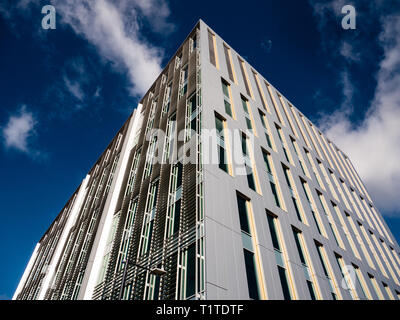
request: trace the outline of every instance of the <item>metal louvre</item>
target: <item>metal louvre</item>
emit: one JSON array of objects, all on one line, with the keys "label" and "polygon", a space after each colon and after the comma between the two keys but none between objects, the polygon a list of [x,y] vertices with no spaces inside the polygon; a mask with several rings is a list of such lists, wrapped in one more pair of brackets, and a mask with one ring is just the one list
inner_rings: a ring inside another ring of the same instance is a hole
[{"label": "metal louvre", "polygon": [[180,68],[175,70],[174,70],[172,86],[171,99],[171,105],[169,115],[173,113],[176,109],[177,107],[178,93],[180,81]]}]

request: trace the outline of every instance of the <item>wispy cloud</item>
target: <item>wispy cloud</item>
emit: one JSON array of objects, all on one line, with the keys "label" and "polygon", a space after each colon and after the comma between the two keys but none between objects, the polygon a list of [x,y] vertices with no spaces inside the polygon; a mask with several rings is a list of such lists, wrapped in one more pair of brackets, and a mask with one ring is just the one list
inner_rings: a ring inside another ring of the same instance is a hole
[{"label": "wispy cloud", "polygon": [[78,81],[74,81],[70,80],[67,76],[64,76],[63,80],[68,91],[78,100],[82,102],[85,96],[83,91],[81,87],[81,85]]},{"label": "wispy cloud", "polygon": [[31,151],[29,144],[29,140],[35,133],[35,126],[37,125],[37,121],[34,117],[32,113],[27,110],[26,106],[22,106],[18,114],[10,116],[6,125],[2,130],[3,140],[4,138],[4,144],[7,149],[15,149],[21,152],[28,153],[28,155]]},{"label": "wispy cloud", "polygon": [[147,18],[155,31],[161,32],[164,27],[171,26],[166,20],[169,14],[169,10],[165,1],[117,1],[113,2],[105,0],[92,1],[86,0],[54,0],[52,1],[61,17],[61,22],[71,27],[75,33],[83,37],[93,45],[104,60],[112,63],[115,69],[128,75],[130,82],[130,91],[132,95],[143,95],[161,71],[161,64],[163,53],[161,49],[148,43],[141,35],[139,26],[137,22],[140,13],[141,19]]},{"label": "wispy cloud", "polygon": [[[371,39],[367,37],[360,38],[355,42],[342,42],[334,54],[341,55],[344,60],[339,71],[342,86],[343,98],[341,108],[329,115],[325,114],[319,120],[320,127],[332,140],[348,154],[361,176],[377,205],[386,215],[400,215],[399,195],[400,185],[400,127],[398,123],[400,116],[400,11],[393,11],[390,15],[384,14],[383,2],[379,1],[370,8],[369,14],[377,14],[379,23],[376,27],[381,28],[380,36],[376,39]],[[350,120],[354,110],[353,99],[356,89],[362,94],[362,88],[357,88],[357,84],[353,81],[347,63],[362,63],[364,58],[357,53],[373,41],[383,50],[383,57],[379,63],[378,71],[375,76],[377,83],[370,105],[361,121],[355,124]],[[320,13],[328,14],[323,10],[336,10],[342,5],[344,1],[331,1],[321,4],[311,1],[319,17],[324,17]],[[356,8],[360,1],[355,1]],[[320,26],[324,26],[324,22],[320,22]]]},{"label": "wispy cloud", "polygon": [[[144,29],[164,36],[175,30],[175,25],[168,21],[170,10],[167,0],[48,0],[57,9],[57,28],[69,27],[79,36],[85,39],[96,51],[102,60],[113,67],[116,71],[127,75],[128,82],[127,86],[132,96],[142,96],[147,90],[162,70],[161,65],[163,57],[163,50],[155,44],[148,42],[144,33]],[[11,24],[15,16],[25,16],[33,15],[33,7],[36,11],[42,2],[38,0],[16,0],[9,4],[0,3],[0,13]],[[69,77],[63,78],[64,82],[70,93],[78,99],[82,98],[82,93],[79,89],[79,83]],[[36,32],[41,33],[41,29]]]},{"label": "wispy cloud", "polygon": [[345,58],[347,61],[352,62],[356,62],[360,61],[360,54],[359,52],[355,52],[355,50],[353,46],[350,42],[346,41],[343,41],[341,46],[340,48],[340,52],[341,56]]}]

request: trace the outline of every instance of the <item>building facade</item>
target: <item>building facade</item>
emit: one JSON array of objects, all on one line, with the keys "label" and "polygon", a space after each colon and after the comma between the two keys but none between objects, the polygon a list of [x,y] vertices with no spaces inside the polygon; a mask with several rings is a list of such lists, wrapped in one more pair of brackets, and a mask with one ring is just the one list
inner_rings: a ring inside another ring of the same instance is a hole
[{"label": "building facade", "polygon": [[22,277],[13,299],[309,299],[400,299],[400,248],[363,184],[349,158],[276,89],[212,30],[200,20],[95,164],[37,245]]}]

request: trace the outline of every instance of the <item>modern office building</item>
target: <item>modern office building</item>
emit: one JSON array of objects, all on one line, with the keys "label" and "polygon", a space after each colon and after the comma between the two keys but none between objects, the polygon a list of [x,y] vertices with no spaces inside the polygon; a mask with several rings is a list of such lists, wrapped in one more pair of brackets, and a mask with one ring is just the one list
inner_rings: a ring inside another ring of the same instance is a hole
[{"label": "modern office building", "polygon": [[400,249],[348,157],[275,88],[212,30],[200,20],[97,161],[37,245],[14,295],[14,299],[321,299],[400,299]]}]

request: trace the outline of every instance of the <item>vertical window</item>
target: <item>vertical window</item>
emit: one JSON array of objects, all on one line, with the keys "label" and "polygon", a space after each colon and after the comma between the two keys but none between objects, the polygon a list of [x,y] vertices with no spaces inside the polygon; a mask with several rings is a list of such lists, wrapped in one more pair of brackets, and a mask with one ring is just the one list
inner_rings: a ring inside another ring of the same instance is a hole
[{"label": "vertical window", "polygon": [[215,116],[215,120],[217,133],[217,144],[218,152],[219,168],[228,173],[229,173],[229,171],[227,155],[225,143],[225,137],[224,133],[225,125],[225,120],[220,117],[220,116],[216,114]]},{"label": "vertical window", "polygon": [[260,110],[258,110],[259,112],[260,119],[265,132],[265,136],[267,141],[268,147],[274,150],[275,150],[274,145],[273,147],[272,139],[270,133],[270,132],[267,125],[267,121],[265,117],[265,114]]},{"label": "vertical window", "polygon": [[334,237],[336,243],[338,247],[344,248],[344,246],[341,239],[337,229],[336,224],[332,216],[327,204],[323,195],[320,191],[316,190],[319,201],[324,213],[326,216],[328,220],[328,224],[331,231]]},{"label": "vertical window", "polygon": [[137,150],[136,149],[132,163],[131,169],[129,174],[128,181],[125,193],[125,197],[126,196],[132,191],[135,181],[138,165],[141,153],[141,148]]},{"label": "vertical window", "polygon": [[273,166],[271,156],[267,151],[262,150],[264,160],[265,168],[269,181],[272,193],[275,203],[277,207],[284,208],[284,205],[281,199],[279,191],[278,192],[279,184],[277,187],[278,182],[275,178],[273,171]]},{"label": "vertical window", "polygon": [[225,80],[221,79],[222,91],[223,91],[224,99],[225,112],[231,117],[233,118],[233,109],[230,91],[230,87],[228,83]]},{"label": "vertical window", "polygon": [[227,44],[223,44],[225,57],[228,73],[229,77],[231,81],[236,83],[235,75],[231,58],[230,49],[225,45]]},{"label": "vertical window", "polygon": [[140,247],[140,256],[146,254],[150,248],[151,240],[153,231],[153,227],[156,210],[157,195],[158,187],[158,181],[157,181],[150,185],[149,191],[147,196],[146,205],[144,216],[141,236]]},{"label": "vertical window", "polygon": [[244,112],[245,112],[245,119],[247,128],[251,133],[255,134],[255,130],[254,128],[253,121],[250,109],[250,107],[246,98],[244,98],[241,94],[241,100]]},{"label": "vertical window", "polygon": [[183,166],[181,162],[179,162],[173,166],[171,174],[169,192],[168,207],[166,219],[166,239],[175,234],[179,231],[180,219],[181,208],[182,186],[182,176]]},{"label": "vertical window", "polygon": [[145,136],[147,136],[147,134],[149,131],[149,130],[153,128],[154,120],[156,111],[157,103],[157,97],[156,100],[155,98],[151,104],[149,116],[146,127]]},{"label": "vertical window", "polygon": [[386,270],[383,265],[380,257],[377,253],[373,244],[370,239],[370,237],[363,225],[359,222],[357,221],[358,224],[365,238],[374,257],[377,262],[380,269],[383,275],[387,278],[388,278],[388,274],[387,274]]},{"label": "vertical window", "polygon": [[157,137],[158,136],[154,135],[153,136],[150,140],[146,156],[146,161],[144,171],[143,179],[144,179],[148,178],[151,174],[154,160],[155,153],[157,142]]},{"label": "vertical window", "polygon": [[186,66],[182,68],[181,73],[181,86],[180,95],[181,97],[185,95],[187,91],[188,79],[188,67],[186,64]]},{"label": "vertical window", "polygon": [[304,149],[305,152],[309,162],[309,164],[312,169],[314,178],[317,183],[321,188],[325,189],[322,185],[320,177],[316,168],[311,154],[308,150]]},{"label": "vertical window", "polygon": [[306,171],[303,161],[304,163],[304,160],[300,152],[300,150],[296,141],[294,138],[290,137],[290,140],[292,144],[294,150],[297,156],[300,166],[300,167],[302,171],[305,176],[308,176],[306,172]]},{"label": "vertical window", "polygon": [[162,113],[163,115],[168,113],[170,106],[171,97],[172,89],[172,82],[170,82],[167,86],[165,90],[164,101]]},{"label": "vertical window", "polygon": [[260,85],[257,74],[253,69],[252,71],[253,75],[256,85],[261,101],[263,106],[265,110],[269,111],[268,108],[268,107],[265,101],[264,93],[263,93],[261,88]]},{"label": "vertical window", "polygon": [[216,49],[215,36],[209,29],[208,31],[208,39],[209,51],[209,55],[210,63],[214,65],[214,66],[218,68],[218,61]]},{"label": "vertical window", "polygon": [[370,294],[366,285],[364,279],[360,270],[359,267],[353,264],[351,265],[353,266],[355,273],[355,277],[357,281],[357,284],[360,289],[361,293],[360,298],[365,299],[371,299]]},{"label": "vertical window", "polygon": [[196,249],[195,242],[182,252],[180,257],[181,263],[181,267],[182,265],[184,271],[181,272],[181,276],[183,281],[181,281],[181,287],[180,291],[182,299],[191,299],[195,294],[196,266],[195,268]]},{"label": "vertical window", "polygon": [[250,205],[249,201],[239,194],[237,194],[237,202],[238,206],[240,227],[242,232],[243,251],[244,257],[247,280],[249,295],[250,299],[259,300],[260,298],[259,278],[255,260],[255,256],[254,251],[253,242],[250,223]]},{"label": "vertical window", "polygon": [[195,92],[194,94],[187,99],[186,112],[186,142],[189,141],[192,136],[192,134],[197,134],[199,129],[197,123],[198,120],[199,110],[197,106],[197,96]]},{"label": "vertical window", "polygon": [[[369,232],[379,252],[379,256],[383,261],[384,264],[388,270],[393,279],[396,284],[400,283],[399,282],[395,273],[394,272],[394,271],[384,252],[383,253],[381,242],[377,240],[377,238],[373,232],[369,230]],[[386,272],[386,277],[388,277],[387,274]]]},{"label": "vertical window", "polygon": [[115,150],[119,150],[118,149],[122,140],[123,135],[120,133],[119,132],[115,146]]},{"label": "vertical window", "polygon": [[256,174],[251,158],[250,152],[248,144],[248,138],[243,134],[242,133],[241,138],[242,151],[244,159],[244,165],[246,172],[247,180],[249,188],[250,188],[255,191],[258,192],[258,185],[256,182],[255,174]]},{"label": "vertical window", "polygon": [[372,275],[368,273],[368,276],[370,280],[375,292],[378,297],[379,300],[384,300],[384,298],[381,289],[380,289],[378,284],[376,280],[373,275]]},{"label": "vertical window", "polygon": [[302,237],[301,231],[298,230],[292,227],[292,229],[297,249],[304,271],[304,272],[306,279],[306,284],[310,294],[311,300],[316,300],[316,294],[310,269],[308,258],[304,248],[303,250],[304,244],[304,240]]},{"label": "vertical window", "polygon": [[337,300],[338,298],[338,293],[339,291],[336,285],[335,279],[331,268],[325,251],[322,244],[321,244],[314,240],[316,247],[319,259],[321,263],[323,270],[325,276],[329,284],[330,289],[332,298],[333,300]]},{"label": "vertical window", "polygon": [[335,258],[339,267],[342,276],[345,281],[350,295],[353,300],[357,300],[358,298],[357,294],[353,285],[350,280],[346,270],[345,267],[346,267],[342,257],[336,253],[333,254],[335,254]]},{"label": "vertical window", "polygon": [[391,300],[395,300],[395,299],[390,289],[386,283],[382,283],[383,286],[387,294],[389,299]]},{"label": "vertical window", "polygon": [[198,46],[197,41],[197,37],[196,32],[191,39],[191,52],[193,52],[197,47]]},{"label": "vertical window", "polygon": [[323,162],[318,161],[318,164],[320,168],[322,173],[323,173],[324,177],[329,189],[334,197],[338,202],[339,200],[337,193],[332,184],[329,177],[326,169],[322,163]]},{"label": "vertical window", "polygon": [[163,161],[164,163],[169,159],[172,154],[174,148],[174,144],[176,131],[176,114],[174,113],[168,120],[164,148],[164,152]]},{"label": "vertical window", "polygon": [[246,90],[248,96],[253,97],[249,82],[247,75],[247,73],[245,67],[245,63],[239,56],[238,59],[242,75],[242,76]]},{"label": "vertical window", "polygon": [[279,122],[283,124],[285,123],[282,121],[282,117],[279,110],[276,108],[278,108],[277,105],[275,98],[271,89],[271,86],[266,82],[265,81],[266,88],[273,105],[275,113]]},{"label": "vertical window", "polygon": [[303,219],[300,207],[301,205],[297,197],[297,191],[295,188],[291,174],[289,168],[287,167],[282,163],[282,167],[287,185],[289,189],[294,207],[295,209],[296,215],[299,221],[303,222]]},{"label": "vertical window", "polygon": [[288,274],[286,264],[281,247],[281,246],[278,232],[279,228],[277,219],[278,218],[271,213],[267,212],[267,216],[269,228],[273,246],[275,253],[275,255],[278,271],[279,276],[282,289],[283,296],[285,300],[292,300],[292,295],[288,279]]},{"label": "vertical window", "polygon": [[309,204],[310,209],[316,226],[318,231],[321,235],[326,236],[325,230],[323,229],[322,224],[320,220],[319,213],[311,197],[310,190],[309,190],[307,182],[300,178],[300,181],[302,185],[304,193]]},{"label": "vertical window", "polygon": [[294,129],[294,125],[293,127],[292,121],[287,111],[285,104],[285,102],[282,96],[278,93],[277,93],[279,100],[285,115],[290,128],[292,132],[295,136],[297,136],[297,132]]},{"label": "vertical window", "polygon": [[287,147],[284,136],[283,135],[281,128],[277,125],[275,123],[275,128],[276,128],[279,139],[281,143],[284,154],[287,161],[287,162],[292,163],[291,159],[288,152]]}]

